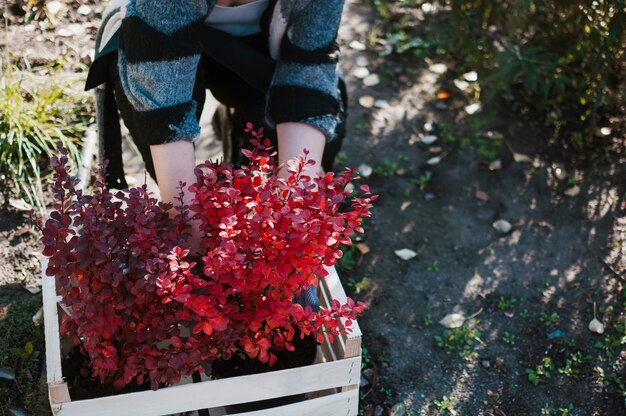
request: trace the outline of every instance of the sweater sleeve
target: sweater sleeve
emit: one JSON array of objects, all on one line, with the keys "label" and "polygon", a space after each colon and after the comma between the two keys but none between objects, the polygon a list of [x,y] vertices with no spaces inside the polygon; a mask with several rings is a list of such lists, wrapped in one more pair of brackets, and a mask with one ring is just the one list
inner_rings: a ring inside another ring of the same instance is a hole
[{"label": "sweater sleeve", "polygon": [[339,58],[339,50],[336,39],[343,9],[344,0],[311,0],[302,10],[294,10],[285,35],[282,40],[279,58],[267,99],[267,116],[271,125],[283,122],[304,122],[322,131],[328,142],[335,137],[335,129],[339,121],[340,101],[338,89],[337,63]]},{"label": "sweater sleeve", "polygon": [[152,145],[182,140],[194,141],[199,135],[200,131],[196,115],[196,105],[192,97],[201,50],[201,45],[194,39],[193,32],[194,27],[202,22],[208,12],[207,0],[129,0],[120,31],[120,45],[118,62],[121,85],[130,103],[137,112],[135,121],[144,136],[141,140]]}]

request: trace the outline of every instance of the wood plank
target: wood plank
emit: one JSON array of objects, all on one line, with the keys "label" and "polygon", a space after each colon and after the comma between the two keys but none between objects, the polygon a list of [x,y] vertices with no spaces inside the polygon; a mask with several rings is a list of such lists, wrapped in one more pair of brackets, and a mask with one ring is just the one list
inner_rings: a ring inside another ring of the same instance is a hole
[{"label": "wood plank", "polygon": [[146,416],[153,416],[254,401],[358,384],[360,380],[360,357],[262,374],[230,378],[194,384],[173,386],[155,391],[148,391],[73,402],[62,404],[58,416],[117,416],[121,415]]},{"label": "wood plank", "polygon": [[351,391],[335,394],[278,407],[251,412],[233,414],[232,416],[334,416],[354,416],[358,414],[358,390]]},{"label": "wood plank", "polygon": [[59,324],[57,310],[57,299],[55,278],[46,275],[46,271],[48,263],[48,259],[44,257],[41,261],[43,294],[44,318],[46,361],[47,383],[59,384],[64,382],[62,373],[59,328]]}]

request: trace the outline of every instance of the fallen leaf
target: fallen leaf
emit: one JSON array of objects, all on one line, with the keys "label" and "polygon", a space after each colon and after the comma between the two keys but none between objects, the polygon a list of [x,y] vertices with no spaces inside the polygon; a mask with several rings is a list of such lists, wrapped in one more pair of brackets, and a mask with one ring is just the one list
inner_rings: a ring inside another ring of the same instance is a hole
[{"label": "fallen leaf", "polygon": [[357,251],[358,249],[360,253],[364,255],[369,253],[370,252],[370,248],[364,243],[357,243],[356,245]]},{"label": "fallen leaf", "polygon": [[432,166],[435,165],[439,164],[441,162],[442,158],[441,156],[436,156],[431,158],[426,161],[427,164]]},{"label": "fallen leaf", "polygon": [[350,48],[355,50],[362,51],[366,50],[366,46],[362,42],[355,40],[353,40],[349,45]]},{"label": "fallen leaf", "polygon": [[464,108],[465,112],[469,114],[470,115],[474,114],[477,112],[481,109],[481,104],[479,103],[474,103],[469,105]]},{"label": "fallen leaf", "polygon": [[373,168],[370,166],[364,163],[363,163],[359,165],[358,170],[362,177],[366,178],[370,176],[373,172]]},{"label": "fallen leaf", "polygon": [[377,85],[380,83],[380,79],[378,75],[376,74],[371,74],[363,79],[363,83],[365,86],[372,87]]},{"label": "fallen leaf", "polygon": [[476,199],[477,199],[484,202],[488,201],[489,198],[487,193],[479,189],[477,189],[475,193],[475,195]]},{"label": "fallen leaf", "polygon": [[358,78],[359,79],[363,79],[369,76],[370,74],[370,70],[364,67],[357,67],[353,72],[354,77]]},{"label": "fallen leaf", "polygon": [[359,103],[362,107],[367,108],[371,108],[374,106],[375,102],[375,101],[374,97],[367,95],[363,96],[362,95],[359,99]]},{"label": "fallen leaf", "polygon": [[450,93],[449,93],[445,91],[439,91],[436,96],[437,99],[442,100],[446,99],[450,97]]},{"label": "fallen leaf", "polygon": [[466,81],[471,82],[476,82],[478,79],[478,75],[476,71],[471,71],[464,74],[463,73],[463,77]]},{"label": "fallen leaf", "polygon": [[453,313],[447,315],[439,321],[439,325],[440,324],[445,327],[451,329],[461,327],[464,323],[466,319],[462,314],[457,313]]},{"label": "fallen leaf", "polygon": [[579,195],[581,190],[579,186],[572,186],[572,187],[568,189],[563,194],[569,197],[575,197]]},{"label": "fallen leaf", "polygon": [[439,75],[443,74],[448,71],[446,70],[448,69],[446,65],[444,64],[438,63],[440,64],[434,64],[429,67],[429,70],[434,73]]},{"label": "fallen leaf", "polygon": [[416,252],[412,250],[404,248],[405,249],[395,250],[394,252],[396,256],[403,260],[407,261],[417,256]]},{"label": "fallen leaf", "polygon": [[515,153],[514,151],[513,156],[515,162],[520,163],[532,163],[532,159],[528,156],[520,153]]},{"label": "fallen leaf", "polygon": [[11,305],[12,304],[7,304],[3,305],[0,305],[0,321],[2,321],[6,319],[8,315]]},{"label": "fallen leaf", "polygon": [[438,137],[434,135],[428,135],[421,137],[420,141],[425,144],[428,145],[432,144],[433,143],[438,140]]},{"label": "fallen leaf", "polygon": [[14,236],[16,237],[20,237],[30,232],[30,228],[28,226],[24,226],[19,229],[19,230],[15,232]]},{"label": "fallen leaf", "polygon": [[497,231],[502,234],[505,234],[511,231],[512,227],[512,225],[507,221],[503,219],[499,219],[492,224],[492,227]]}]

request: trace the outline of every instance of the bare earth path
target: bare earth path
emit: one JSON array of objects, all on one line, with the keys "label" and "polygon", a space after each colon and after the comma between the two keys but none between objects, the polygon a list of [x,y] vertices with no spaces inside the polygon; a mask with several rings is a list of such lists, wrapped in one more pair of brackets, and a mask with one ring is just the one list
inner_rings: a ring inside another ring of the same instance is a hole
[{"label": "bare earth path", "polygon": [[[375,52],[350,45],[355,39],[366,45],[374,17],[369,6],[349,0],[339,42],[343,53],[342,68],[348,80],[350,95],[349,131],[340,165],[372,167],[372,175],[363,179],[380,197],[363,242],[370,250],[366,255],[352,249],[354,264],[345,264],[340,274],[352,295],[370,306],[360,322],[364,332],[365,360],[361,391],[363,415],[419,415],[450,414],[437,403],[452,402],[459,415],[539,415],[546,406],[555,409],[573,405],[573,415],[624,415],[625,404],[612,383],[605,387],[594,366],[610,367],[595,360],[603,350],[593,346],[604,338],[587,330],[593,315],[593,302],[598,303],[598,318],[606,324],[620,314],[623,303],[623,280],[626,225],[624,166],[615,163],[589,173],[549,163],[525,137],[508,137],[505,122],[494,133],[518,152],[530,156],[531,162],[517,163],[507,145],[496,151],[502,167],[491,170],[484,166],[473,145],[464,145],[459,132],[465,128],[458,116],[463,105],[454,101],[441,105],[435,98],[441,77],[426,65],[379,57]],[[40,248],[34,232],[18,235],[27,221],[5,202],[0,218],[0,304],[31,295],[20,286],[37,283],[36,251]],[[220,145],[214,139],[208,123],[213,107],[208,104],[203,117],[203,138],[198,148],[198,160],[220,156]],[[469,319],[453,340],[447,339],[438,321],[453,312]],[[537,386],[530,383],[526,369],[535,369],[547,356],[555,364],[550,379],[542,378]],[[366,58],[369,71],[380,74],[381,84],[367,88],[353,73]],[[622,344],[613,351],[616,375],[626,380],[626,353]],[[144,180],[140,160],[127,148],[128,172],[138,183]],[[432,132],[439,140],[429,145],[421,142],[427,124],[453,127]],[[86,37],[74,42],[67,54],[79,59],[91,42]],[[366,94],[385,101],[366,109],[357,101]],[[418,255],[410,260],[399,259],[394,250],[411,249]],[[502,218],[513,226],[506,232],[497,231],[491,224]],[[36,55],[38,43],[26,32],[20,35]],[[593,361],[571,359],[578,352],[595,357]],[[575,186],[581,191],[573,196],[564,194]],[[568,363],[577,371],[560,372]],[[93,38],[93,28],[88,21],[86,33]],[[442,337],[443,348],[437,345],[436,336]]]}]

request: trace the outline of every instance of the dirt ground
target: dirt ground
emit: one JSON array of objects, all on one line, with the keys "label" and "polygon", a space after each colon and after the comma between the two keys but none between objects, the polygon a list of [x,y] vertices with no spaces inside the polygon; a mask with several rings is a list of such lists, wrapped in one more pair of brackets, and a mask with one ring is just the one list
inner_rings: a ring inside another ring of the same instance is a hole
[{"label": "dirt ground", "polygon": [[[369,254],[353,251],[354,264],[345,264],[339,275],[350,293],[370,306],[359,322],[364,334],[364,374],[361,381],[361,412],[365,415],[418,415],[451,414],[444,403],[451,403],[458,415],[515,416],[548,414],[609,416],[626,414],[626,405],[615,384],[599,379],[597,367],[612,368],[621,383],[626,382],[626,349],[622,339],[609,360],[595,344],[605,338],[588,330],[596,302],[599,320],[607,326],[606,336],[620,337],[614,324],[623,307],[626,240],[625,165],[618,157],[586,169],[572,167],[555,155],[546,152],[540,132],[510,133],[520,122],[486,117],[478,129],[464,117],[462,96],[439,101],[436,96],[449,79],[431,68],[398,58],[381,58],[374,50],[360,50],[354,39],[366,44],[374,16],[369,5],[348,0],[340,38],[342,65],[350,91],[349,129],[340,164],[374,171],[365,181],[379,197],[364,238]],[[37,265],[38,237],[23,214],[12,208],[7,194],[0,204],[0,304],[34,296],[22,286],[37,286],[40,272]],[[89,47],[101,7],[90,2],[91,14],[76,13],[79,2],[68,2],[71,10],[60,16],[54,32],[13,24],[8,27],[10,51],[28,51],[33,63],[66,55],[68,60],[88,61]],[[455,312],[466,318],[460,351],[439,347],[435,336],[445,337],[441,319]],[[475,143],[462,140],[469,135],[505,143],[494,150],[501,167],[483,161]],[[198,159],[220,155],[207,123],[212,107],[206,107]],[[550,378],[542,378],[536,387],[529,381],[527,369],[535,369],[547,356],[555,364]],[[381,83],[367,88],[354,72],[365,61],[370,72],[380,74]],[[139,182],[143,177],[138,159],[128,149],[129,170]],[[364,94],[383,101],[370,109],[358,104]],[[59,37],[58,31],[72,23],[81,36]],[[393,251],[410,248],[418,255],[403,261]],[[512,229],[498,232],[492,225],[498,220],[507,220]],[[439,140],[427,145],[419,138],[434,134]],[[516,161],[512,151],[529,157]],[[571,358],[578,352],[590,359]]]}]

